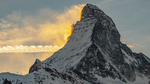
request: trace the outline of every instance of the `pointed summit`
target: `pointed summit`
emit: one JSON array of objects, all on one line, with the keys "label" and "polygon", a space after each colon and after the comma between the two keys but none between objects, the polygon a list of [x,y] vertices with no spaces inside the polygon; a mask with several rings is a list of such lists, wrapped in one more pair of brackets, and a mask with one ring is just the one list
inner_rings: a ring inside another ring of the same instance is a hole
[{"label": "pointed summit", "polygon": [[93,16],[98,17],[96,18],[100,17],[101,14],[103,14],[105,13],[96,6],[91,4],[86,4],[83,9],[81,13],[82,13],[81,16],[83,18]]},{"label": "pointed summit", "polygon": [[[101,10],[96,6],[91,4],[86,4],[83,8],[82,12],[81,13],[81,20],[89,18],[94,18],[98,20],[95,25],[95,29],[97,29],[94,31],[99,31],[97,30],[101,31],[101,32],[98,32],[98,34],[102,34],[102,31],[105,32],[103,31],[107,30],[105,31],[110,31],[113,35],[115,37],[115,41],[116,40],[120,41],[120,35],[112,19],[108,16]],[[109,34],[110,36],[110,33]]]}]

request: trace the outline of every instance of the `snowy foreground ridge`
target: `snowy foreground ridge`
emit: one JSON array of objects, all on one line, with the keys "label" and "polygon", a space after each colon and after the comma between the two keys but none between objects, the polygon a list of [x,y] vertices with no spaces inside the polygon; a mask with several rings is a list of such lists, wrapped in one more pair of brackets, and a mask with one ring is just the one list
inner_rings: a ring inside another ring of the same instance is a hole
[{"label": "snowy foreground ridge", "polygon": [[76,23],[73,27],[73,30],[71,36],[70,36],[68,41],[64,47],[56,52],[50,57],[47,59],[43,61],[41,61],[37,59],[33,65],[31,67],[29,71],[29,74],[25,75],[20,75],[9,73],[1,73],[0,76],[0,84],[150,84],[150,58],[141,53],[135,53],[130,50],[131,49],[126,46],[126,44],[121,43],[120,39],[120,35],[112,19],[104,13],[104,12],[94,5],[88,4],[83,8],[82,13],[81,20]]}]

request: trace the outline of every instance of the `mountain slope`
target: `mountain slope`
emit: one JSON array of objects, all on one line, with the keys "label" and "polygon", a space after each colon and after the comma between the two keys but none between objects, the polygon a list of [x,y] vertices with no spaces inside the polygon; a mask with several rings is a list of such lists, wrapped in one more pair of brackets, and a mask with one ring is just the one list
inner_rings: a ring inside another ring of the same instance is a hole
[{"label": "mountain slope", "polygon": [[[144,60],[144,58],[137,60],[135,55],[126,45],[121,43],[120,39],[120,35],[114,23],[110,17],[105,14],[105,13],[95,6],[90,4],[88,4],[83,8],[82,12],[82,16],[81,21],[77,22],[74,26],[74,28],[72,34],[69,39],[69,40],[65,46],[61,50],[57,52],[51,57],[44,61],[44,63],[50,64],[54,66],[55,68],[61,72],[66,72],[67,70],[72,71],[76,74],[81,78],[94,84],[96,79],[99,82],[95,75],[105,78],[110,77],[114,79],[118,78],[120,80],[126,83],[129,81],[133,82],[136,81],[137,73],[144,72],[139,70],[141,70],[141,68],[147,69],[145,70],[150,71],[149,65],[150,63],[146,60]],[[143,61],[141,60],[147,61],[147,67],[143,67],[138,63]],[[146,74],[142,73],[142,74],[146,75],[147,73]],[[146,57],[143,55],[142,55],[142,56]]]},{"label": "mountain slope", "polygon": [[[120,39],[120,35],[114,23],[110,17],[108,16],[101,10],[97,7],[93,5],[89,4],[87,4],[83,9],[82,11],[81,20],[76,23],[73,27],[73,30],[71,36],[70,36],[68,41],[64,47],[58,51],[53,54],[52,56],[45,60],[41,62],[41,61],[37,59],[35,63],[32,66],[29,71],[28,77],[30,77],[30,80],[27,80],[28,78],[24,76],[21,76],[20,79],[16,76],[10,77],[12,74],[0,74],[0,80],[1,78],[3,83],[6,79],[12,81],[18,80],[22,81],[19,83],[28,84],[36,84],[40,83],[40,82],[44,84],[48,83],[53,84],[127,84],[149,84],[150,82],[150,60],[148,57],[141,53],[135,53],[130,50],[131,49],[126,46],[126,44],[121,43]],[[1,75],[6,76],[5,79]],[[18,79],[13,79],[13,78],[17,78]]]}]

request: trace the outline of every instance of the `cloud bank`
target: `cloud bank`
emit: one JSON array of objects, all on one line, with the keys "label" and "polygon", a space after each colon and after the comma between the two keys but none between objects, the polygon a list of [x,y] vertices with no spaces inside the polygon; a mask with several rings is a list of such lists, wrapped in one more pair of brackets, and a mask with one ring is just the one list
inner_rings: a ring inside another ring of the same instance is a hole
[{"label": "cloud bank", "polygon": [[[20,74],[27,74],[29,69],[34,62],[35,59],[45,60],[47,58],[51,56],[54,52],[55,51],[62,47],[66,43],[67,39],[71,32],[71,25],[76,23],[80,18],[80,13],[84,5],[84,4],[80,5],[75,5],[68,9],[65,9],[64,12],[58,12],[49,8],[45,8],[41,9],[35,14],[25,11],[15,11],[11,14],[6,15],[6,17],[0,19],[0,67],[0,72],[8,72]],[[13,53],[15,52],[27,52],[29,53]],[[37,52],[45,52],[46,49],[46,53],[37,53]],[[30,53],[28,52],[32,52],[32,53]]]}]

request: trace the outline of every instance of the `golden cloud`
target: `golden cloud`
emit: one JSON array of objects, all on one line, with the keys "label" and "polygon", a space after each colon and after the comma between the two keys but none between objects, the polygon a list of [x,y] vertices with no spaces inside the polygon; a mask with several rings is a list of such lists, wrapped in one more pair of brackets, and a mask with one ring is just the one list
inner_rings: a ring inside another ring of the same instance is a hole
[{"label": "golden cloud", "polygon": [[35,15],[29,15],[23,16],[20,11],[18,12],[13,12],[13,14],[10,14],[6,16],[7,20],[5,20],[3,19],[2,23],[0,23],[2,25],[6,28],[5,29],[1,27],[2,30],[0,32],[0,40],[1,38],[0,46],[4,46],[11,45],[9,46],[22,45],[34,45],[35,43],[36,47],[38,45],[47,45],[58,46],[62,46],[66,43],[68,35],[69,37],[71,28],[70,25],[75,24],[80,18],[80,13],[84,5],[84,4],[80,5],[73,6],[69,9],[67,9],[62,13],[57,13],[57,12],[50,9],[40,9],[38,13]]}]

